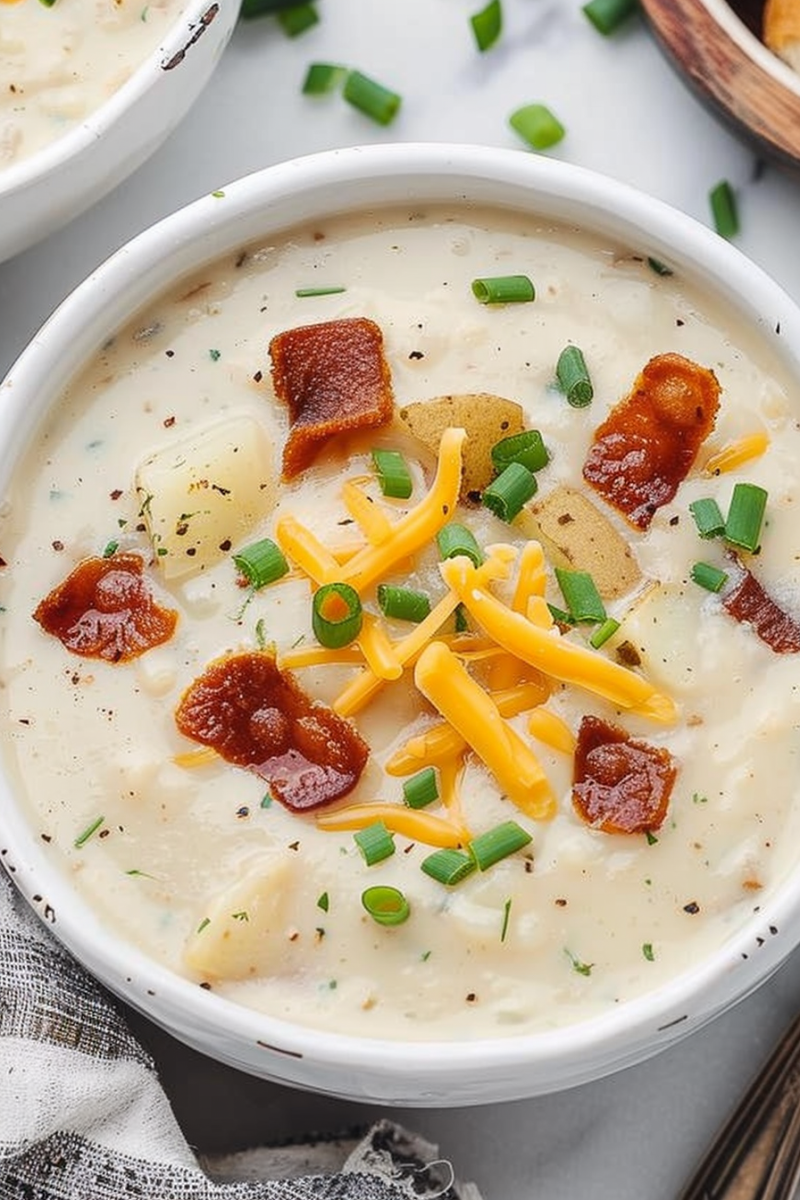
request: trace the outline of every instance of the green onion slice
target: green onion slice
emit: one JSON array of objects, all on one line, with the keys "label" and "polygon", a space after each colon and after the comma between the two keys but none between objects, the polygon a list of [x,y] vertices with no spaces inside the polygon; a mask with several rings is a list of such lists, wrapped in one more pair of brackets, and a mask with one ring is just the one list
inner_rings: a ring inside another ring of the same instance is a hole
[{"label": "green onion slice", "polygon": [[520,463],[515,462],[508,465],[502,473],[494,479],[482,494],[482,502],[494,515],[507,522],[513,521],[525,504],[537,492],[538,486],[535,475]]},{"label": "green onion slice", "polygon": [[349,584],[342,582],[332,582],[321,587],[314,593],[312,604],[312,625],[314,633],[321,645],[331,649],[336,649],[349,645],[357,638],[362,626],[363,613],[360,599],[357,592]]},{"label": "green onion slice", "polygon": [[694,519],[699,535],[704,538],[712,538],[723,534],[725,530],[725,520],[718,505],[716,500],[710,497],[705,497],[689,503],[689,509]]},{"label": "green onion slice", "polygon": [[84,829],[74,840],[73,844],[75,848],[81,848],[100,828],[104,824],[105,816],[99,816]]},{"label": "green onion slice", "polygon": [[605,607],[592,577],[588,572],[556,567],[555,575],[572,619],[577,622],[604,622],[607,616]]},{"label": "green onion slice", "polygon": [[411,496],[413,488],[413,482],[407,465],[402,455],[397,451],[390,450],[374,449],[371,455],[382,494],[392,498],[407,499]]},{"label": "green onion slice", "polygon": [[647,263],[651,270],[656,274],[663,277],[672,276],[674,273],[672,269],[662,261],[652,256],[647,256]]},{"label": "green onion slice", "polygon": [[589,643],[594,649],[598,649],[616,633],[620,626],[620,622],[613,618],[607,617],[592,634],[589,639]]},{"label": "green onion slice", "polygon": [[[297,0],[242,0],[239,16],[246,19],[276,13],[280,11],[297,5]],[[41,0],[42,3],[55,2],[55,0]]]},{"label": "green onion slice", "polygon": [[404,803],[414,809],[424,808],[439,798],[439,792],[436,774],[434,767],[429,766],[403,781],[403,787]]},{"label": "green onion slice", "polygon": [[435,851],[424,859],[420,865],[422,870],[436,881],[447,886],[454,886],[476,870],[476,862],[471,855],[459,850],[447,848]]},{"label": "green onion slice", "polygon": [[487,304],[511,303],[533,301],[535,297],[535,288],[528,275],[510,275],[512,276],[481,277],[474,279],[471,286],[473,294],[480,303]]},{"label": "green onion slice", "polygon": [[410,915],[410,906],[404,894],[397,888],[385,885],[377,885],[366,889],[362,894],[361,900],[363,906],[372,918],[379,924],[386,926],[394,926],[404,923]]},{"label": "green onion slice", "polygon": [[555,623],[561,626],[566,626],[575,625],[575,620],[570,613],[548,602],[547,607]]},{"label": "green onion slice", "polygon": [[471,16],[470,22],[478,49],[481,53],[487,51],[499,38],[502,31],[502,11],[501,0],[491,0],[483,9]]},{"label": "green onion slice", "polygon": [[395,848],[393,837],[383,821],[377,821],[354,833],[354,838],[360,849],[367,865],[372,866],[394,854]]},{"label": "green onion slice", "polygon": [[233,556],[233,561],[237,569],[250,585],[257,590],[280,579],[289,572],[289,565],[280,547],[268,537],[244,548]]},{"label": "green onion slice", "polygon": [[442,527],[436,535],[436,539],[441,559],[445,560],[462,555],[468,557],[475,567],[480,566],[483,561],[483,554],[472,532],[465,526],[458,523],[451,522]]},{"label": "green onion slice", "polygon": [[310,95],[320,95],[332,92],[343,84],[348,74],[348,68],[340,65],[324,63],[313,63],[308,68],[302,87],[303,94]]},{"label": "green onion slice", "polygon": [[703,562],[697,562],[691,567],[690,574],[693,581],[708,591],[716,593],[720,591],[728,579],[727,573],[713,565]]},{"label": "green onion slice", "polygon": [[725,525],[724,535],[726,540],[732,544],[752,552],[758,549],[762,525],[767,499],[767,491],[753,483],[737,483],[734,487]]},{"label": "green onion slice", "polygon": [[530,834],[513,820],[509,820],[478,836],[469,843],[469,850],[478,868],[483,871],[527,845],[532,839]]},{"label": "green onion slice", "polygon": [[535,472],[546,466],[549,460],[549,454],[539,430],[531,429],[504,438],[493,445],[490,452],[493,465],[497,471],[501,472],[512,462],[520,463],[530,471]]},{"label": "green onion slice", "polygon": [[559,143],[564,137],[566,132],[565,128],[549,108],[542,103],[534,103],[517,108],[509,117],[509,124],[527,144],[537,151],[547,149]]},{"label": "green onion slice", "polygon": [[303,298],[318,297],[342,293],[346,291],[345,286],[335,285],[323,286],[299,288],[294,291],[297,298]]},{"label": "green onion slice", "polygon": [[584,14],[601,34],[608,36],[614,32],[621,25],[639,8],[639,0],[591,0],[581,8]]},{"label": "green onion slice", "polygon": [[727,239],[734,237],[739,231],[738,207],[735,194],[728,180],[722,180],[709,191],[709,202],[715,230],[721,236]]},{"label": "green onion slice", "polygon": [[344,99],[354,107],[380,124],[385,126],[391,123],[401,105],[401,96],[356,70],[352,70],[346,76],[343,88]]},{"label": "green onion slice", "polygon": [[278,21],[286,35],[290,37],[298,36],[319,22],[319,16],[313,4],[309,3],[299,3],[283,9],[278,13]]},{"label": "green onion slice", "polygon": [[464,605],[459,603],[454,612],[454,628],[456,633],[466,633],[469,629],[469,623],[466,610]]},{"label": "green onion slice", "polygon": [[377,590],[377,600],[382,613],[389,618],[418,623],[425,619],[431,611],[430,599],[425,593],[407,588],[393,585],[379,584]]},{"label": "green onion slice", "polygon": [[584,407],[591,403],[593,396],[593,385],[581,349],[569,343],[562,351],[556,364],[556,376],[559,387],[573,407]]}]

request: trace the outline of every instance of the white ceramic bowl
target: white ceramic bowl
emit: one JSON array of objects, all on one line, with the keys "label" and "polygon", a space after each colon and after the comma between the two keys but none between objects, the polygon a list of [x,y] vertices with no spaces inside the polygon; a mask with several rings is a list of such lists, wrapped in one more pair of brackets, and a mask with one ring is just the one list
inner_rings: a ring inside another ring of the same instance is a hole
[{"label": "white ceramic bowl", "polygon": [[[346,149],[290,161],[224,187],[224,197],[205,197],[139,236],[93,273],[50,318],[0,386],[0,490],[5,488],[21,452],[67,380],[126,319],[177,276],[246,243],[328,214],[387,203],[410,204],[467,199],[481,205],[507,206],[582,227],[671,263],[735,307],[741,317],[771,343],[790,371],[800,380],[800,313],[783,291],[725,241],[680,213],[609,179],[535,155],[464,146],[410,144]],[[695,1030],[763,982],[800,941],[800,869],[715,954],[663,988],[589,1021],[541,1034],[449,1043],[370,1040],[317,1032],[237,1006],[157,966],[107,929],[54,868],[15,798],[8,779],[0,776],[0,857],[38,913],[49,913],[53,933],[109,988],[190,1046],[253,1074],[336,1095],[390,1104],[461,1105],[525,1097],[581,1083],[644,1059]]]},{"label": "white ceramic bowl", "polygon": [[240,0],[189,0],[184,11],[161,42],[112,96],[84,120],[38,151],[0,171],[0,263],[60,228],[116,187],[153,153],[184,116],[209,79],[232,32],[238,16]]}]

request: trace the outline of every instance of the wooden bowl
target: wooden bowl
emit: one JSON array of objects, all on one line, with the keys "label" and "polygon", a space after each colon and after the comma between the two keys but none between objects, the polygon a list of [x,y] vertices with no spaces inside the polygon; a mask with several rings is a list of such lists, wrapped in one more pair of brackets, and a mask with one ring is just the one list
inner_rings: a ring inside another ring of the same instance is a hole
[{"label": "wooden bowl", "polygon": [[800,172],[800,75],[766,47],[761,38],[763,0],[672,0],[641,0],[645,15],[662,49],[694,93],[763,155],[794,172]]}]

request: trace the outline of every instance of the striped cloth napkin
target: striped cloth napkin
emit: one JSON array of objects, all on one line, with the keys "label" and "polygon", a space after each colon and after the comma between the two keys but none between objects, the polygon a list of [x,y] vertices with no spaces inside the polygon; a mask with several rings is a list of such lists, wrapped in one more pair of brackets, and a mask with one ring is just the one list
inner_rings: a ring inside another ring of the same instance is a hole
[{"label": "striped cloth napkin", "polygon": [[115,1001],[56,942],[0,870],[0,1200],[311,1200],[481,1200],[475,1186],[456,1182],[450,1163],[437,1159],[437,1149],[389,1120],[377,1123],[359,1140],[255,1151],[201,1163],[185,1141],[159,1081],[153,1061],[137,1041]]}]

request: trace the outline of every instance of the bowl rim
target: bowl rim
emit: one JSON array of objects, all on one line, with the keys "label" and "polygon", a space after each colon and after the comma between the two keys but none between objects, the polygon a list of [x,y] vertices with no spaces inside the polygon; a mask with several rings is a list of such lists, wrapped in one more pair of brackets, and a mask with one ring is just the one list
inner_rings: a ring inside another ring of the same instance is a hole
[{"label": "bowl rim", "polygon": [[[708,227],[642,191],[588,169],[521,151],[451,143],[381,143],[323,151],[278,163],[234,181],[167,216],[116,251],[60,304],[0,383],[0,489],[5,487],[15,459],[46,409],[94,347],[174,278],[252,240],[254,226],[271,236],[298,224],[296,197],[332,213],[348,208],[367,183],[389,197],[383,205],[449,197],[455,202],[530,208],[533,213],[579,215],[591,230],[707,278],[707,284],[755,325],[800,378],[800,308],[771,277]],[[57,937],[109,988],[181,1039],[250,1072],[340,1095],[392,1103],[463,1103],[518,1098],[583,1082],[642,1059],[703,1024],[754,989],[781,964],[800,939],[800,921],[788,919],[800,909],[800,870],[787,879],[757,914],[751,914],[708,963],[699,964],[661,988],[593,1018],[534,1033],[460,1041],[374,1039],[298,1026],[227,1000],[180,977],[114,936],[48,860],[46,849],[13,801],[8,774],[0,770],[0,857],[24,895]],[[264,1053],[264,1067],[253,1065],[254,1046]],[[377,202],[367,198],[358,208],[373,209]],[[53,363],[64,368],[54,382]],[[476,1095],[476,1071],[483,1080]]]},{"label": "bowl rim", "polygon": [[23,191],[73,160],[79,160],[112,132],[117,124],[164,75],[182,60],[182,54],[220,15],[219,10],[230,0],[185,0],[182,10],[175,18],[161,40],[136,67],[122,85],[113,92],[101,105],[90,112],[78,123],[37,150],[0,171],[0,204],[7,197]]}]

